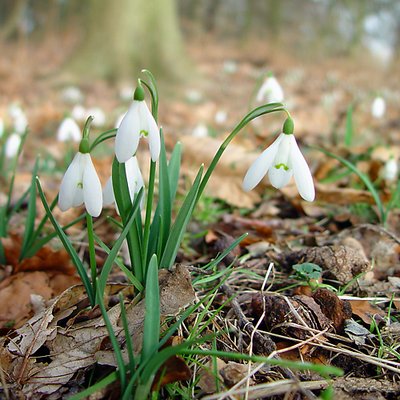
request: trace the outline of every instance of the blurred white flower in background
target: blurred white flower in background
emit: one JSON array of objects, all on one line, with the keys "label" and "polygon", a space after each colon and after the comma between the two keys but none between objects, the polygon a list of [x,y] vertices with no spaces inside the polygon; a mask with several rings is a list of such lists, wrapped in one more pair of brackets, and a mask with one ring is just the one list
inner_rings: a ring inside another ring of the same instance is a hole
[{"label": "blurred white flower in background", "polygon": [[193,103],[194,104],[199,103],[203,100],[203,96],[201,92],[195,89],[188,89],[185,94],[186,99],[189,103]]},{"label": "blurred white flower in background", "polygon": [[4,122],[2,118],[0,118],[0,138],[3,136],[4,132]]},{"label": "blurred white flower in background", "polygon": [[74,86],[70,86],[65,88],[64,88],[61,94],[63,100],[68,103],[73,104],[75,104],[83,102],[84,98],[84,97],[81,91],[78,87]]},{"label": "blurred white flower in background", "polygon": [[196,125],[192,132],[192,136],[199,138],[207,137],[208,135],[208,129],[206,125],[204,124],[200,124]]},{"label": "blurred white flower in background", "polygon": [[28,125],[28,121],[26,116],[24,112],[20,106],[16,104],[12,104],[9,108],[9,114],[12,119],[15,133],[17,133],[21,135],[25,133],[26,130]]},{"label": "blurred white flower in background", "polygon": [[93,116],[93,120],[92,125],[96,127],[102,127],[105,125],[106,121],[106,117],[104,112],[101,108],[97,107],[89,108],[86,112],[86,117]]},{"label": "blurred white flower in background", "polygon": [[121,100],[126,101],[131,101],[133,97],[134,89],[133,87],[129,86],[124,86],[120,88],[119,92],[119,96]]},{"label": "blurred white flower in background", "polygon": [[236,61],[232,60],[225,60],[223,64],[223,68],[224,72],[228,74],[232,74],[236,73],[238,69],[238,65]]},{"label": "blurred white flower in background", "polygon": [[73,118],[67,117],[61,123],[58,129],[57,133],[57,137],[58,141],[62,142],[69,141],[79,142],[82,138],[81,129]]},{"label": "blurred white flower in background", "polygon": [[78,104],[74,106],[71,112],[71,115],[73,119],[79,122],[82,122],[86,120],[87,112],[85,108],[82,105]]},{"label": "blurred white flower in background", "polygon": [[256,98],[256,102],[262,102],[269,103],[282,102],[284,99],[284,95],[283,90],[277,79],[273,76],[268,76],[264,81],[257,93]]},{"label": "blurred white flower in background", "polygon": [[12,133],[8,138],[5,144],[5,156],[10,159],[16,156],[18,152],[21,142],[21,136],[17,133]]},{"label": "blurred white flower in background", "polygon": [[385,114],[386,108],[386,104],[384,99],[380,95],[373,100],[371,107],[371,113],[374,118],[379,119],[383,118],[383,117]]},{"label": "blurred white flower in background", "polygon": [[383,177],[386,181],[391,182],[397,180],[398,174],[398,162],[392,155],[389,160],[385,163],[383,170]]},{"label": "blurred white flower in background", "polygon": [[215,115],[215,122],[220,125],[224,124],[227,120],[227,112],[223,110],[219,110]]}]

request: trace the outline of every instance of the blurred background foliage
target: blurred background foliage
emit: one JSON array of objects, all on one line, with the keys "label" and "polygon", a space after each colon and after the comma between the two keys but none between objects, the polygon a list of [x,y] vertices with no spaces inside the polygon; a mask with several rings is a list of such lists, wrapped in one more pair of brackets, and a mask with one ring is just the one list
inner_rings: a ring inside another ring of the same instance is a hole
[{"label": "blurred background foliage", "polygon": [[400,40],[400,1],[396,0],[178,0],[86,0],[1,0],[0,5],[0,40],[9,44],[32,44],[38,47],[49,35],[59,43],[58,50],[66,53],[61,71],[77,78],[98,77],[112,81],[118,78],[134,75],[144,66],[163,76],[171,78],[181,78],[185,71],[192,70],[193,66],[185,48],[190,38],[211,35],[218,40],[234,41],[237,46],[250,47],[254,38],[265,40],[270,48],[283,48],[299,57],[317,60],[329,56],[351,56],[356,58],[370,54],[378,64],[388,66],[398,55]]}]

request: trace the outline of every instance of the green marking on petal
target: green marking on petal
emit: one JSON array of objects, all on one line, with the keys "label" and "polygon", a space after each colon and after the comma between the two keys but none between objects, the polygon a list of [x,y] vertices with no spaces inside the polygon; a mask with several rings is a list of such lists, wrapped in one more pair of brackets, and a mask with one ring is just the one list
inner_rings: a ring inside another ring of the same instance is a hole
[{"label": "green marking on petal", "polygon": [[274,167],[277,169],[283,168],[286,171],[290,170],[289,169],[289,168],[286,164],[282,163],[278,164],[277,163]]},{"label": "green marking on petal", "polygon": [[144,136],[142,137],[147,137],[148,135],[148,131],[142,130],[140,131],[140,135]]},{"label": "green marking on petal", "polygon": [[77,187],[81,189],[83,189],[83,183],[82,182],[78,182]]}]

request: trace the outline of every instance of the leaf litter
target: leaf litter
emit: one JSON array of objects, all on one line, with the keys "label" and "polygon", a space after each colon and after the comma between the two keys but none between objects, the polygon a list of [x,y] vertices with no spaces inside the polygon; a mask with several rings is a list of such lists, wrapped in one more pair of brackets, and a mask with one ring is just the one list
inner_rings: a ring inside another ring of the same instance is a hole
[{"label": "leaf litter", "polygon": [[[268,144],[269,134],[280,126],[273,123],[266,130],[259,124],[253,124],[245,139],[235,141],[232,152],[223,157],[209,188],[209,195],[225,202],[234,209],[207,228],[209,233],[204,239],[191,242],[197,255],[181,254],[181,261],[190,269],[195,293],[191,290],[186,275],[185,284],[173,281],[165,285],[164,314],[174,315],[194,300],[206,297],[217,282],[201,267],[223,250],[242,233],[249,232],[249,236],[215,269],[225,281],[208,306],[201,309],[205,317],[199,324],[208,332],[219,332],[216,347],[221,350],[279,356],[283,359],[299,360],[338,366],[344,370],[346,376],[332,380],[336,398],[396,398],[399,392],[400,367],[398,353],[400,334],[398,323],[400,305],[399,294],[399,213],[395,208],[385,229],[369,221],[374,212],[373,196],[363,188],[357,178],[345,173],[337,161],[329,159],[314,150],[309,151],[317,181],[317,203],[307,204],[298,199],[294,186],[285,187],[280,194],[272,194],[266,180],[255,192],[245,193],[240,189],[243,174],[256,156],[255,146]],[[77,281],[63,253],[50,247],[23,264],[17,262],[18,245],[11,249],[9,265],[1,269],[0,295],[4,296],[2,325],[8,335],[2,337],[0,361],[8,389],[29,399],[52,393],[54,399],[80,390],[95,365],[115,367],[115,361],[100,313],[87,313],[87,299],[81,286],[73,286]],[[171,369],[183,370],[184,379],[195,381],[200,376],[196,395],[220,398],[225,390],[240,398],[247,389],[247,398],[283,396],[314,398],[328,384],[313,373],[291,372],[286,369],[209,358],[197,360],[199,368],[189,364],[192,379],[178,359]],[[351,75],[347,66],[334,64],[302,73],[312,77],[319,93],[306,96],[302,82],[293,85],[294,105],[307,101],[310,109],[300,110],[294,106],[299,136],[306,136],[320,145],[327,142],[343,157],[356,156],[355,164],[373,179],[378,179],[389,156],[400,154],[398,143],[391,143],[390,149],[379,145],[372,150],[366,145],[351,148],[351,153],[335,144],[332,135],[333,127],[340,128],[346,113],[347,100],[351,100],[354,89],[340,85],[337,89],[340,100],[326,115],[317,97],[326,94],[326,71],[332,68],[339,77]],[[203,162],[207,164],[221,141],[220,137],[192,138],[188,127],[194,127],[200,119],[207,123],[220,105],[230,110],[224,130],[232,129],[233,116],[242,114],[244,102],[232,102],[253,88],[248,76],[260,72],[258,52],[252,49],[251,54],[230,54],[239,62],[231,97],[214,88],[208,94],[211,99],[197,108],[180,98],[173,98],[159,116],[167,130],[184,132],[184,170],[188,179],[193,175],[193,167]],[[124,284],[107,285],[110,301],[108,312],[122,346],[124,340],[119,322],[119,310],[111,300],[120,291],[126,292],[131,331],[141,337],[144,308],[132,298],[130,289]],[[57,100],[39,106],[32,100],[33,130],[41,134],[63,114],[65,106]],[[294,275],[293,264],[317,263],[323,271],[316,282],[331,287],[312,289]],[[394,138],[395,116],[392,112],[383,126],[378,126],[362,113],[358,125],[373,126],[374,132],[386,132]],[[200,317],[197,313],[188,317],[177,340],[184,340]],[[211,75],[224,55],[214,47],[215,59],[207,64],[203,59],[202,70]],[[277,73],[296,67],[293,62],[277,55]],[[378,183],[383,200],[387,200],[391,188],[384,182]],[[95,95],[100,90],[104,93],[111,89],[102,86],[88,95],[94,99],[112,97]],[[369,81],[368,70],[357,71],[357,79]],[[3,79],[6,92],[16,91],[10,79]],[[50,148],[54,138],[42,137],[44,145]],[[34,146],[28,146],[25,156],[31,159]],[[112,234],[100,223],[106,237],[112,241]],[[19,83],[17,92],[23,93],[28,84]],[[56,192],[54,183],[48,182],[48,191]],[[210,283],[201,285],[195,283],[208,278]],[[176,141],[171,131],[166,140]],[[111,277],[117,281],[121,278],[116,272]],[[32,89],[30,96],[43,91]],[[29,178],[24,178],[21,191]]]}]

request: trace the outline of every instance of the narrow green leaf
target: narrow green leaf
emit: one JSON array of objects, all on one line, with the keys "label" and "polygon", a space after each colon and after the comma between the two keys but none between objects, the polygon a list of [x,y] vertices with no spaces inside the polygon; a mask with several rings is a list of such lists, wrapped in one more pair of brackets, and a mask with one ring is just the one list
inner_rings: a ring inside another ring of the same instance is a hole
[{"label": "narrow green leaf", "polygon": [[89,261],[91,276],[92,284],[95,297],[96,295],[97,273],[97,268],[94,236],[93,217],[87,213],[86,214],[87,229],[88,241],[89,257]]},{"label": "narrow green leaf", "polygon": [[211,162],[204,175],[199,188],[196,203],[201,196],[208,182],[208,181],[218,162],[228,145],[241,130],[250,122],[259,116],[274,112],[284,111],[287,112],[283,104],[279,103],[270,103],[256,108],[249,112],[238,124],[234,129],[228,136],[221,145],[214,156]]},{"label": "narrow green leaf", "polygon": [[117,128],[113,128],[100,134],[93,142],[90,147],[90,152],[98,145],[103,142],[116,136]]},{"label": "narrow green leaf", "polygon": [[175,146],[171,155],[168,165],[168,172],[169,176],[170,188],[171,204],[173,204],[175,200],[176,195],[179,181],[180,174],[181,160],[182,146],[179,141]]},{"label": "narrow green leaf", "polygon": [[[121,163],[114,157],[112,169],[112,180],[114,193],[117,206],[124,226],[126,226],[129,213],[132,208],[132,204],[129,191],[126,174],[125,164]],[[140,233],[137,226],[129,230],[127,234],[127,240],[129,253],[134,274],[140,282],[143,282],[142,251],[142,247],[140,237]],[[137,193],[135,200],[139,197]],[[140,214],[137,214],[139,219]]]},{"label": "narrow green leaf", "polygon": [[350,147],[352,143],[354,131],[353,126],[353,105],[349,105],[348,110],[347,108],[346,119],[345,138],[344,137],[345,145],[346,147]]},{"label": "narrow green leaf", "polygon": [[197,199],[199,187],[203,170],[203,166],[202,165],[193,183],[193,185],[186,197],[171,229],[160,264],[160,268],[168,268],[172,266],[174,262],[182,239],[188,223],[191,217]]},{"label": "narrow green leaf", "polygon": [[339,161],[357,175],[367,188],[371,194],[378,208],[380,220],[383,224],[385,221],[385,212],[383,204],[378,193],[373,184],[367,175],[362,172],[353,164],[349,161],[340,156],[334,154],[326,150],[321,148],[316,149],[327,155]]},{"label": "narrow green leaf", "polygon": [[36,182],[39,193],[42,203],[49,218],[61,241],[65,249],[70,256],[72,261],[75,266],[85,288],[89,299],[92,306],[96,305],[95,304],[95,299],[94,295],[93,288],[87,274],[83,264],[68,238],[54,217],[47,202],[46,198],[42,189],[39,178],[36,176]]},{"label": "narrow green leaf", "polygon": [[28,248],[31,246],[34,232],[34,228],[36,215],[36,194],[37,196],[36,178],[38,170],[38,158],[37,158],[34,165],[32,175],[30,187],[29,192],[29,199],[28,203],[27,216],[25,224],[25,230],[20,253],[19,260],[20,261],[23,259]]},{"label": "narrow green leaf", "polygon": [[149,359],[153,357],[154,353],[157,352],[160,336],[160,301],[158,275],[158,264],[156,255],[153,255],[149,263],[146,280],[145,299],[145,315],[144,326],[143,343],[141,355],[141,362],[145,362]]},{"label": "narrow green leaf", "polygon": [[[52,232],[54,233],[49,234],[38,240],[34,241],[32,245],[27,250],[24,258],[28,258],[33,256],[38,251],[46,244],[55,237],[57,236],[57,232]],[[68,224],[61,227],[64,232],[69,228],[76,224],[78,222],[85,218],[85,214],[83,214],[78,217]],[[39,231],[39,226],[35,232],[35,233]],[[36,238],[36,235],[34,234],[34,238]],[[50,208],[51,210],[51,205]]]},{"label": "narrow green leaf", "polygon": [[140,200],[143,193],[143,188],[138,193],[134,201],[134,204],[128,219],[120,235],[117,240],[114,244],[104,264],[98,281],[100,285],[98,288],[101,296],[103,296],[108,276],[115,261],[122,244],[131,228],[133,222],[140,207]]},{"label": "narrow green leaf", "polygon": [[109,336],[109,338],[113,348],[115,358],[117,362],[118,367],[118,371],[122,392],[126,385],[126,372],[125,365],[120,347],[117,339],[115,335],[113,327],[109,318],[103,301],[103,297],[100,291],[98,291],[96,297],[97,304],[98,304],[102,314]]},{"label": "narrow green leaf", "polygon": [[134,350],[132,339],[132,337],[129,330],[129,327],[124,301],[123,295],[120,291],[119,296],[119,300],[121,311],[121,317],[122,325],[124,329],[125,338],[126,342],[126,346],[128,354],[129,360],[129,365],[131,376],[134,373],[136,365]]},{"label": "narrow green leaf", "polygon": [[84,400],[88,398],[93,394],[97,392],[114,382],[118,379],[118,373],[116,372],[112,372],[104,378],[94,384],[88,388],[76,394],[69,398],[69,400]]},{"label": "narrow green leaf", "polygon": [[158,117],[158,110],[159,98],[156,80],[154,76],[149,70],[143,68],[142,73],[144,73],[149,79],[149,83],[146,82],[142,80],[141,81],[148,89],[150,92],[152,100],[152,113],[157,123]]},{"label": "narrow green leaf", "polygon": [[[159,162],[159,203],[161,220],[161,224],[162,230],[159,231],[159,235],[161,239],[159,242],[162,251],[168,238],[171,225],[172,212],[171,205],[170,182],[169,178],[165,144],[162,129],[160,129],[161,141],[161,148]],[[148,257],[152,255],[153,254],[148,254]]]},{"label": "narrow green leaf", "polygon": [[[121,269],[130,281],[135,288],[140,292],[144,290],[144,287],[128,268],[120,261],[118,257],[117,256],[114,260],[115,264]],[[94,236],[95,240],[100,247],[105,251],[107,255],[109,255],[111,251],[109,247],[95,234]]]}]

